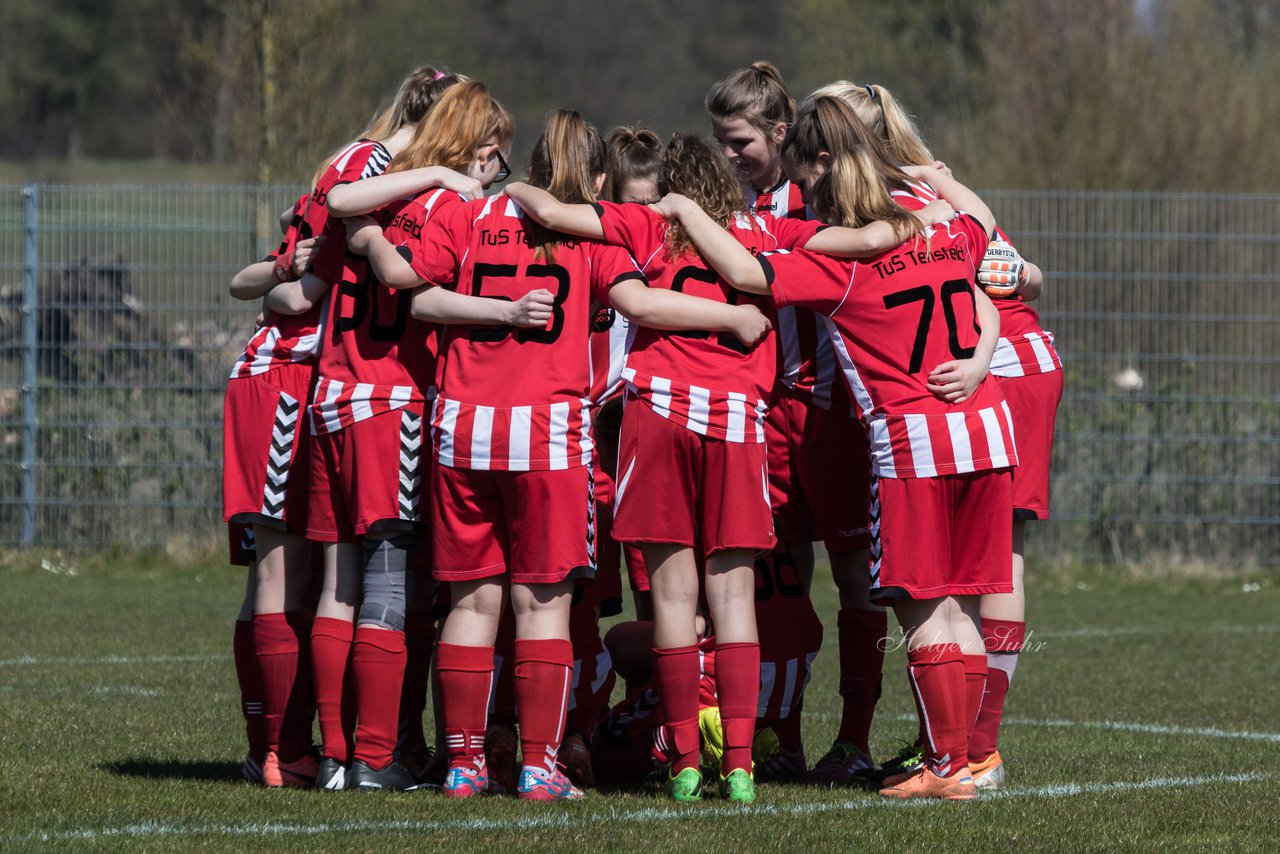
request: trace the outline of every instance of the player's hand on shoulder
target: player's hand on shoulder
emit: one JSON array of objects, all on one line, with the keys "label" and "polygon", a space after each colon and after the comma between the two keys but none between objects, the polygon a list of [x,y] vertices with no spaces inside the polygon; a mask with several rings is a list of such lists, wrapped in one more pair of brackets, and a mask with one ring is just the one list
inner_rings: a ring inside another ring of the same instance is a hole
[{"label": "player's hand on shoulder", "polygon": [[765,337],[772,328],[770,320],[754,304],[747,303],[735,306],[736,318],[733,333],[744,346],[752,347]]},{"label": "player's hand on shoulder", "polygon": [[514,326],[524,328],[544,328],[551,318],[553,310],[554,296],[547,289],[537,289],[526,294],[510,304],[508,324]]},{"label": "player's hand on shoulder", "polygon": [[484,187],[480,181],[472,177],[453,170],[445,169],[442,174],[440,183],[443,188],[456,192],[470,200],[478,199],[484,197]]},{"label": "player's hand on shoulder", "polygon": [[292,266],[296,278],[301,278],[309,269],[317,254],[324,239],[322,235],[299,241],[295,248]]},{"label": "player's hand on shoulder", "polygon": [[987,295],[993,298],[1007,298],[1015,296],[1019,287],[1025,284],[1026,276],[1026,265],[1024,259],[1013,246],[997,237],[991,240],[977,274],[977,281]]},{"label": "player's hand on shoulder", "polygon": [[915,213],[917,217],[925,227],[930,226],[953,219],[958,214],[950,203],[940,198],[930,203]]},{"label": "player's hand on shoulder", "polygon": [[677,218],[686,205],[693,204],[687,197],[677,193],[669,193],[657,202],[650,204],[649,208],[666,218],[671,219]]},{"label": "player's hand on shoulder", "polygon": [[382,234],[382,227],[370,216],[353,216],[345,219],[348,247],[354,253],[362,255],[368,254],[369,246],[373,238]]},{"label": "player's hand on shoulder", "polygon": [[942,160],[936,160],[933,165],[933,169],[948,177],[953,177],[953,171]]},{"label": "player's hand on shoulder", "polygon": [[928,376],[926,385],[927,389],[937,397],[949,403],[961,403],[973,395],[987,374],[987,366],[976,359],[964,359],[945,362],[935,367]]}]

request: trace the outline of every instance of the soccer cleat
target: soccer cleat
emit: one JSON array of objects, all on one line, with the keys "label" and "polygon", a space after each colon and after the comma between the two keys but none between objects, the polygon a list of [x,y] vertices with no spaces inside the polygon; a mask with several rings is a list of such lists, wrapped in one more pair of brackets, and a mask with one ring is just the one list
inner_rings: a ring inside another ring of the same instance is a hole
[{"label": "soccer cleat", "polygon": [[305,754],[298,759],[290,762],[282,762],[275,751],[268,751],[262,767],[262,774],[264,786],[276,788],[285,787],[302,787],[309,788],[314,786],[318,771],[318,761],[312,754]]},{"label": "soccer cleat", "polygon": [[585,798],[585,793],[574,785],[568,777],[557,767],[552,773],[540,767],[524,766],[518,782],[518,792],[520,799],[544,801],[569,799],[575,800]]},{"label": "soccer cleat", "polygon": [[319,763],[315,783],[317,789],[325,791],[339,791],[346,788],[347,778],[347,769],[335,759],[328,757],[323,757]]},{"label": "soccer cleat", "polygon": [[679,802],[686,802],[697,801],[701,799],[703,784],[703,778],[701,772],[695,768],[686,768],[668,779],[668,790],[673,799]]},{"label": "soccer cleat", "polygon": [[419,784],[408,770],[394,760],[388,763],[384,768],[375,770],[361,760],[355,760],[352,764],[345,787],[357,791],[392,791],[403,792],[416,790]]},{"label": "soccer cleat", "polygon": [[565,767],[565,773],[574,784],[584,789],[594,787],[595,781],[591,763],[591,755],[585,740],[580,734],[574,733],[567,736],[562,743],[559,753]]},{"label": "soccer cleat", "polygon": [[974,783],[977,789],[997,789],[1003,787],[1005,780],[1005,771],[1001,755],[998,751],[995,751],[982,762],[969,764],[969,769],[973,777]]},{"label": "soccer cleat", "polygon": [[920,799],[973,800],[976,796],[976,789],[972,776],[966,768],[949,777],[940,777],[927,767],[923,767],[894,785],[882,788],[879,793],[882,797],[902,799]]},{"label": "soccer cleat", "polygon": [[754,777],[763,782],[793,782],[805,779],[807,772],[807,766],[803,749],[794,752],[777,749],[768,760],[759,761],[754,763]]},{"label": "soccer cleat", "polygon": [[807,774],[806,779],[811,783],[828,786],[847,785],[865,783],[879,770],[870,755],[861,751],[853,744],[837,740]]},{"label": "soccer cleat", "polygon": [[895,756],[882,764],[880,770],[870,775],[869,779],[873,782],[878,782],[882,787],[893,785],[904,780],[924,766],[923,746],[919,743],[903,745]]},{"label": "soccer cleat", "polygon": [[754,783],[751,773],[744,769],[739,768],[734,770],[726,777],[721,778],[720,787],[722,797],[731,802],[742,803],[752,803],[756,798]]},{"label": "soccer cleat", "polygon": [[241,766],[241,774],[244,780],[250,783],[261,785],[263,784],[263,773],[262,762],[251,755],[247,754]]},{"label": "soccer cleat", "polygon": [[489,777],[484,758],[481,756],[460,765],[451,765],[446,775],[443,790],[445,795],[457,798],[466,798],[481,794],[489,788]]},{"label": "soccer cleat", "polygon": [[517,741],[514,728],[509,725],[496,724],[489,727],[486,733],[484,745],[484,752],[488,777],[488,789],[492,794],[511,794],[517,791],[516,762],[516,753]]},{"label": "soccer cleat", "polygon": [[[431,777],[433,771],[438,770],[433,766],[434,752],[430,746],[422,746],[397,757],[397,762],[409,772],[419,786],[433,787]],[[439,781],[435,781],[435,787],[439,787]],[[443,770],[442,766],[439,770]]]}]

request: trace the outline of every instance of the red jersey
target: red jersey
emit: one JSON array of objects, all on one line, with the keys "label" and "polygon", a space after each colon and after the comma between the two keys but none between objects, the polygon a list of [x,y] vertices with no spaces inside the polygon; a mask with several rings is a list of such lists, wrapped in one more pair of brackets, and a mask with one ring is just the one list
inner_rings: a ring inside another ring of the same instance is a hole
[{"label": "red jersey", "polygon": [[[776,345],[772,333],[748,350],[733,335],[704,332],[668,332],[634,326],[623,377],[639,399],[656,413],[710,438],[739,443],[764,443],[764,416],[776,373]],[[671,259],[666,252],[667,220],[644,205],[597,203],[606,240],[627,248],[652,287],[668,289],[732,305],[753,301],[772,318],[773,306],[768,300],[745,295],[726,284],[693,252]],[[820,224],[739,214],[729,230],[743,245],[754,252],[802,245],[820,228]]]},{"label": "red jersey", "polygon": [[624,251],[595,241],[568,240],[554,248],[553,257],[539,258],[523,211],[505,194],[452,206],[425,228],[397,243],[407,249],[413,269],[426,281],[443,284],[456,282],[458,293],[513,301],[540,287],[554,293],[553,316],[544,330],[451,324],[442,329],[440,350],[443,363],[432,421],[436,458],[441,464],[457,468],[518,471],[567,469],[589,464],[592,454],[589,413],[592,372],[590,340],[593,302],[608,305],[608,289],[620,280],[643,277]]},{"label": "red jersey", "polygon": [[755,608],[760,640],[761,680],[757,718],[766,721],[783,720],[797,710],[810,676],[812,663],[822,646],[823,628],[788,550],[779,548],[755,559]]},{"label": "red jersey", "polygon": [[928,241],[914,239],[878,256],[853,262],[802,251],[761,254],[760,259],[779,305],[804,304],[824,314],[850,390],[868,429],[874,472],[883,477],[930,477],[1008,467],[1017,464],[1009,411],[994,379],[986,376],[973,396],[961,404],[948,404],[927,390],[927,375],[938,363],[971,356],[979,336],[974,296],[974,275],[986,251],[987,237],[982,225],[970,215],[963,216],[927,230]]},{"label": "red jersey", "polygon": [[[431,400],[435,397],[436,343],[433,326],[410,316],[412,293],[410,289],[392,289],[379,282],[364,257],[344,251],[336,274],[319,267],[316,273],[337,281],[330,293],[317,386],[312,404],[313,433],[330,433],[373,416]],[[436,206],[462,202],[460,195],[437,189],[412,200],[400,200],[373,213],[393,244],[418,234]],[[345,234],[338,238],[345,248]]]},{"label": "red jersey", "polygon": [[[388,150],[379,142],[363,139],[352,143],[344,149],[331,161],[318,180],[298,225],[300,240],[326,233],[329,226],[329,214],[327,206],[327,194],[335,187],[384,173],[392,158]],[[345,234],[342,241],[345,247]]]},{"label": "red jersey", "polygon": [[[252,337],[233,367],[229,378],[233,379],[262,374],[282,365],[313,360],[317,354],[320,342],[319,325],[323,306],[318,304],[302,314],[294,316],[276,314],[268,310],[264,312],[263,324]],[[272,261],[294,248],[299,239],[299,227],[302,215],[311,197],[305,194],[295,203],[293,220],[276,252],[263,260]]]}]

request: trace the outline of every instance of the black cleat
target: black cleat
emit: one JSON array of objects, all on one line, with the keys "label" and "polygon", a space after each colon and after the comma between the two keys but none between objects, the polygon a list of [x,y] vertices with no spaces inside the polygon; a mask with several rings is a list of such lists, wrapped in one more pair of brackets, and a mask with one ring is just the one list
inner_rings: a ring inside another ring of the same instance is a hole
[{"label": "black cleat", "polygon": [[339,791],[347,787],[347,769],[339,763],[335,758],[323,757],[319,764],[315,784],[316,788],[325,791]]},{"label": "black cleat", "polygon": [[359,791],[412,791],[418,788],[420,784],[409,771],[397,762],[393,761],[383,768],[376,771],[361,760],[354,760],[347,776],[346,788]]}]

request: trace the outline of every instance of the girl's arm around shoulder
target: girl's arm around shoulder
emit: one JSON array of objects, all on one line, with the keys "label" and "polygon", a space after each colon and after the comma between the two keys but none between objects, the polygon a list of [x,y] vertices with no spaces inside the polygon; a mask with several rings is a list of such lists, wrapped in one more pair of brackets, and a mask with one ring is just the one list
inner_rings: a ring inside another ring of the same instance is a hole
[{"label": "girl's arm around shoulder", "polygon": [[443,188],[455,191],[471,199],[481,198],[485,192],[479,181],[445,167],[431,166],[375,176],[336,186],[327,194],[327,205],[330,216],[342,218],[367,213],[402,198],[417,195],[429,189]]},{"label": "girl's arm around shoulder", "polygon": [[[819,231],[803,245],[805,249],[843,258],[871,257],[889,251],[902,243],[888,222],[875,222],[859,228],[850,228],[839,226],[826,227]],[[954,218],[955,210],[947,200],[937,200],[914,213],[923,228]]]},{"label": "girl's arm around shoulder", "polygon": [[726,230],[716,223],[693,201],[678,194],[669,194],[660,201],[649,207],[665,217],[679,222],[706,262],[719,274],[722,279],[736,289],[755,294],[767,295],[771,293],[770,284],[763,269],[753,254]]},{"label": "girl's arm around shoulder", "polygon": [[545,289],[537,289],[514,301],[494,299],[460,294],[445,287],[427,286],[418,288],[414,293],[411,305],[411,314],[415,319],[442,324],[505,325],[521,328],[545,328],[552,317],[553,295]]},{"label": "girl's arm around shoulder", "polygon": [[989,240],[995,226],[995,216],[978,195],[949,175],[933,167],[925,166],[906,166],[903,170],[913,178],[927,182],[948,202],[957,210],[970,214],[983,226]]},{"label": "girl's arm around shoulder", "polygon": [[306,273],[301,279],[278,284],[267,293],[264,302],[264,306],[277,314],[292,316],[303,314],[319,303],[330,289],[330,284],[320,277],[312,273]]},{"label": "girl's arm around shoulder", "polygon": [[567,234],[596,239],[603,239],[605,235],[599,215],[594,206],[587,204],[570,204],[562,203],[546,191],[523,182],[516,182],[506,187],[504,191],[526,214],[544,227]]},{"label": "girl's arm around shoulder", "polygon": [[609,293],[610,304],[629,320],[640,325],[667,331],[699,331],[732,333],[744,346],[751,347],[763,338],[772,327],[768,318],[753,304],[731,305],[667,290],[649,288],[642,278],[628,278],[615,283]]},{"label": "girl's arm around shoulder", "polygon": [[413,269],[411,265],[385,237],[381,226],[373,218],[361,216],[349,218],[346,223],[348,247],[354,253],[367,256],[371,267],[379,281],[389,287],[397,289],[418,287],[426,282]]}]

